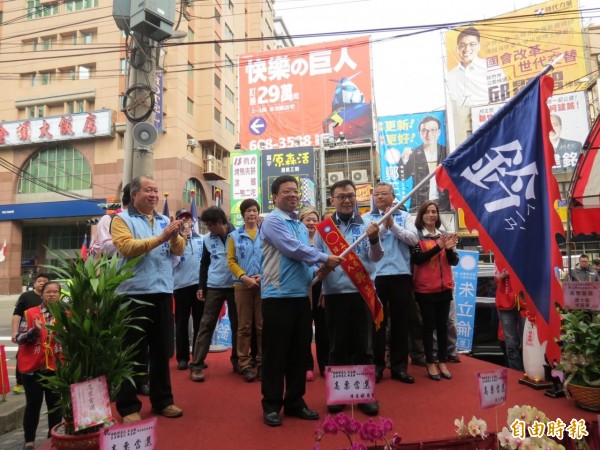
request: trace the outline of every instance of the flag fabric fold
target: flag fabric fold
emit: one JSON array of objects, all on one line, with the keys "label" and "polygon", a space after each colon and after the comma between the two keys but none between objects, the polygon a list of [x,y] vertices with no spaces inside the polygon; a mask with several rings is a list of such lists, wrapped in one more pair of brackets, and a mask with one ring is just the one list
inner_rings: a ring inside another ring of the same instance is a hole
[{"label": "flag fabric fold", "polygon": [[83,260],[86,261],[87,259],[88,253],[87,238],[87,234],[85,234],[83,240],[80,253]]},{"label": "flag fabric fold", "polygon": [[5,238],[4,241],[1,251],[0,249],[0,262],[1,262],[5,261],[7,252],[7,242]]},{"label": "flag fabric fold", "polygon": [[498,270],[508,269],[515,290],[526,294],[542,345],[547,340],[547,357],[550,362],[560,359],[560,351],[555,341],[560,332],[560,316],[554,304],[563,305],[562,291],[555,273],[555,267],[562,267],[562,258],[556,239],[556,234],[564,234],[562,223],[554,207],[554,202],[560,198],[558,185],[551,171],[554,161],[553,150],[549,138],[551,126],[547,100],[552,94],[554,81],[549,76],[539,76],[529,83],[487,122],[444,160],[436,172],[437,185],[448,190],[454,207],[463,209],[468,229],[477,229],[482,248],[493,251]]},{"label": "flag fabric fold", "polygon": [[170,213],[168,203],[168,197],[165,193],[165,199],[163,207],[163,211],[162,214],[167,217],[170,217]]}]

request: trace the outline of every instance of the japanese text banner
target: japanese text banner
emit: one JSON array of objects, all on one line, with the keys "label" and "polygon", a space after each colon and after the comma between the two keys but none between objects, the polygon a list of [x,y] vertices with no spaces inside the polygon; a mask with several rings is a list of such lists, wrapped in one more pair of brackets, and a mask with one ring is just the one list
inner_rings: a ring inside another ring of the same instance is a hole
[{"label": "japanese text banner", "polygon": [[239,64],[240,70],[240,142],[243,148],[254,149],[276,149],[295,146],[320,146],[320,135],[331,130],[336,138],[342,131],[347,140],[373,140],[372,90],[369,36],[350,39],[276,50],[240,56]]},{"label": "japanese text banner", "polygon": [[515,288],[531,298],[541,339],[548,341],[547,354],[551,361],[559,356],[559,350],[553,338],[559,336],[560,318],[554,306],[555,301],[562,305],[563,299],[558,280],[554,274],[554,268],[562,266],[561,254],[556,243],[556,234],[563,234],[564,230],[553,205],[559,197],[558,186],[551,171],[554,160],[552,147],[549,140],[550,116],[546,102],[552,92],[553,80],[544,75],[531,82],[476,132],[443,161],[436,174],[439,186],[448,189],[453,206],[463,209],[467,226],[478,230],[482,246],[487,250],[493,250],[499,270],[509,269]]}]

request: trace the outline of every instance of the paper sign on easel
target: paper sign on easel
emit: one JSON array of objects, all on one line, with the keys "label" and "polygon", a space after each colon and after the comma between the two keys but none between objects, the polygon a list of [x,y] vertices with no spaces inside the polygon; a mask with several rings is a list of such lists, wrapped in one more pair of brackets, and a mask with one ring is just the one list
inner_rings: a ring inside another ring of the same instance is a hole
[{"label": "paper sign on easel", "polygon": [[375,365],[353,365],[351,366],[327,366],[325,373],[327,405],[367,403],[375,401]]},{"label": "paper sign on easel", "polygon": [[106,380],[107,379],[103,376],[80,383],[71,384],[71,395],[73,407],[74,425],[76,431],[102,424],[113,420]]},{"label": "paper sign on easel", "polygon": [[507,389],[507,369],[500,369],[495,371],[477,373],[478,386],[479,392],[480,405],[482,409],[490,408],[502,405],[506,401]]},{"label": "paper sign on easel", "polygon": [[157,448],[156,432],[157,428],[157,417],[152,418],[125,425],[118,425],[102,430],[100,434],[100,441],[99,450],[129,449],[133,449],[153,450]]}]

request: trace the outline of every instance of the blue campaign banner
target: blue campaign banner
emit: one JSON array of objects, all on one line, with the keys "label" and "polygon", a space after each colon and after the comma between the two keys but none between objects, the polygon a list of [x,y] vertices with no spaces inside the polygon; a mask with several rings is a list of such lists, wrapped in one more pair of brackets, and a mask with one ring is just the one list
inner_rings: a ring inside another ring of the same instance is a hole
[{"label": "blue campaign banner", "polygon": [[[441,162],[446,156],[446,136],[445,113],[440,111],[432,112],[386,116],[378,117],[378,132],[381,180],[393,184],[397,200],[402,199],[411,191],[413,187]],[[436,199],[435,186],[431,188],[432,195],[429,194],[430,186],[423,186],[420,198],[429,199]],[[412,196],[405,204],[408,210],[417,208],[418,196]]]},{"label": "blue campaign banner", "polygon": [[457,250],[460,259],[458,265],[453,267],[453,271],[455,284],[454,293],[454,299],[456,304],[457,316],[457,346],[459,351],[471,351],[473,341],[478,273],[479,252],[467,250]]}]

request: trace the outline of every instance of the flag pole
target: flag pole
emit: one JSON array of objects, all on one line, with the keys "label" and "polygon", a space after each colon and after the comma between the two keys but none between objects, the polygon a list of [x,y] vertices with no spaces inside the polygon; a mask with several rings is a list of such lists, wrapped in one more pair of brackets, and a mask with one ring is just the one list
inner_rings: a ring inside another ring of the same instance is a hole
[{"label": "flag pole", "polygon": [[[380,220],[375,223],[379,226],[385,221],[402,205],[419,189],[425,185],[435,174],[437,170],[441,165],[440,163],[436,168],[436,169],[431,172],[420,182],[403,198],[397,204],[393,205],[391,209],[382,216]],[[545,75],[554,69],[554,65],[558,63],[564,56],[563,52],[549,64],[545,66],[536,78]],[[367,237],[366,232],[361,235],[345,250],[339,255],[343,257],[350,253],[355,247]]]}]

